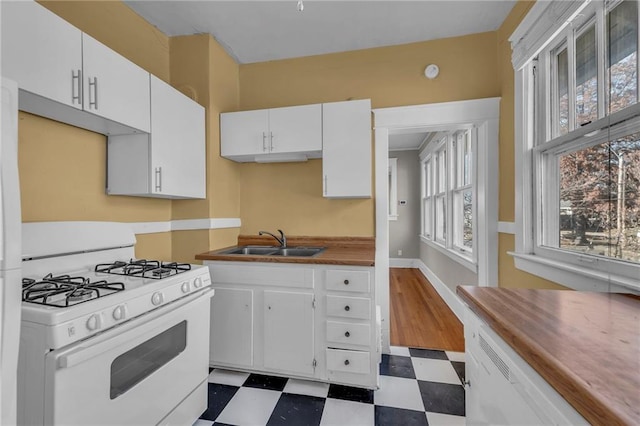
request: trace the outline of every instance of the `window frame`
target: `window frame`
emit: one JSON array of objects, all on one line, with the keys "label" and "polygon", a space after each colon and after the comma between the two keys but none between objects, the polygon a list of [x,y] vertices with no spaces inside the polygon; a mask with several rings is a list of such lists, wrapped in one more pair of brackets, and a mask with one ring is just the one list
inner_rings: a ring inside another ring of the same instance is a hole
[{"label": "window frame", "polygon": [[[576,113],[574,39],[589,26],[588,22],[594,19],[596,27],[596,57],[606,57],[603,53],[606,47],[604,37],[607,13],[621,2],[586,1],[582,2],[537,2],[510,38],[513,50],[512,60],[515,72],[516,188],[516,248],[512,254],[517,268],[575,289],[585,290],[639,292],[640,265],[604,257],[588,255],[542,245],[553,238],[549,233],[559,229],[553,221],[559,210],[559,180],[557,162],[558,153],[593,143],[598,138],[611,140],[619,127],[629,129],[640,125],[640,102],[607,116],[609,99],[608,86],[605,81],[606,59],[597,61],[597,74],[598,118],[587,125],[579,126],[575,123]],[[562,43],[566,43],[568,54],[568,66],[569,134],[559,135],[551,118],[556,114],[554,104],[556,100],[553,79],[556,73],[551,54],[562,51]],[[541,218],[551,222],[552,226],[542,229]],[[626,121],[638,116],[636,122]]]},{"label": "window frame", "polygon": [[[421,185],[422,200],[421,211],[422,228],[421,233],[421,240],[429,245],[446,254],[472,271],[477,272],[478,267],[477,246],[477,229],[479,221],[477,214],[477,177],[475,173],[477,166],[477,149],[478,129],[474,126],[464,126],[456,130],[443,132],[432,139],[420,154],[422,174]],[[472,190],[473,243],[471,248],[456,243],[455,238],[457,225],[463,230],[463,223],[456,224],[455,220],[458,215],[454,203],[455,193]],[[455,184],[464,160],[464,156],[458,155],[458,151],[455,147],[458,134],[466,134],[469,139],[470,156],[469,175],[470,183],[462,185]],[[438,199],[442,199],[445,205],[444,221],[446,230],[443,238],[438,237],[437,220]],[[441,171],[441,156],[446,153],[445,169]]]}]

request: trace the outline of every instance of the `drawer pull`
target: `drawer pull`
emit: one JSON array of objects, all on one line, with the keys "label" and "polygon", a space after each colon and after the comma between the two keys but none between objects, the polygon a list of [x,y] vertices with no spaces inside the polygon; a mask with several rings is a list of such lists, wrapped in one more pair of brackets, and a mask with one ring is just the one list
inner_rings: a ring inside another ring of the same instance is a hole
[{"label": "drawer pull", "polygon": [[350,306],[348,305],[346,305],[344,309],[346,311],[350,311]]},{"label": "drawer pull", "polygon": [[344,361],[344,365],[348,366],[350,363],[348,359]]},{"label": "drawer pull", "polygon": [[346,338],[350,337],[350,332],[348,331],[344,333],[345,337],[348,337]]},{"label": "drawer pull", "polygon": [[347,279],[345,279],[344,282],[345,285],[348,285],[349,284],[349,280]]}]

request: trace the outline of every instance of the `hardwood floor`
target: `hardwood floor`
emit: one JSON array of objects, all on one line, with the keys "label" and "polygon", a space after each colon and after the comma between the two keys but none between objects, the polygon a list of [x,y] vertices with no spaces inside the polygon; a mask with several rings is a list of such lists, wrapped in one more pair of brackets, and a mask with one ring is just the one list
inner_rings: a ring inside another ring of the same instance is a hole
[{"label": "hardwood floor", "polygon": [[462,324],[418,269],[398,268],[390,268],[390,339],[391,345],[436,349],[464,352],[464,337]]}]

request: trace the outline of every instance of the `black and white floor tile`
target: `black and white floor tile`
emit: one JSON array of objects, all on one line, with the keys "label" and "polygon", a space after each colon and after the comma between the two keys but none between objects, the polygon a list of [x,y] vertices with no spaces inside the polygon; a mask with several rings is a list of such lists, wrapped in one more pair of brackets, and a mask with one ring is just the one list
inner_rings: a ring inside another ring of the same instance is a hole
[{"label": "black and white floor tile", "polygon": [[465,425],[464,353],[399,347],[391,347],[391,353],[383,356],[380,368],[379,389],[375,391],[346,386],[217,369],[210,372],[208,408],[193,426],[228,425],[296,425],[367,425]]}]

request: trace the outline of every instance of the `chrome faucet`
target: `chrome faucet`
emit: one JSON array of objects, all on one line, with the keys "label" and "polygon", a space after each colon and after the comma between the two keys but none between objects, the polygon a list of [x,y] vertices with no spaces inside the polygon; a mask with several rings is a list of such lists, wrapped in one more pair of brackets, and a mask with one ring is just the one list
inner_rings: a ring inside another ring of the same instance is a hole
[{"label": "chrome faucet", "polygon": [[279,243],[282,248],[286,248],[287,246],[287,240],[285,235],[283,231],[279,229],[277,231],[279,232],[281,237],[279,238],[275,235],[269,232],[265,231],[259,231],[258,235],[262,235],[266,234],[269,235],[275,239]]}]

